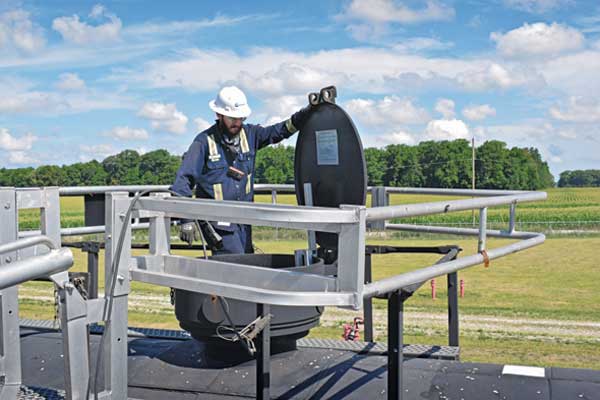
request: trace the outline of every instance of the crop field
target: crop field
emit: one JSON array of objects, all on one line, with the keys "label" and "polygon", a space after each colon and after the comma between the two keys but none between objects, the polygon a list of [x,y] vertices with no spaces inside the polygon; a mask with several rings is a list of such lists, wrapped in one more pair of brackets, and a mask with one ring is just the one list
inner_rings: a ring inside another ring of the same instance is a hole
[{"label": "crop field", "polygon": [[[458,274],[465,284],[465,297],[459,300],[461,332],[461,360],[467,361],[589,368],[600,369],[600,264],[596,256],[600,243],[600,236],[595,232],[600,227],[600,189],[552,189],[546,202],[518,205],[517,210],[522,221],[567,221],[568,228],[530,224],[540,230],[557,229],[565,232],[550,236],[544,245],[491,262],[491,267],[476,266]],[[438,291],[437,298],[432,300],[429,283],[424,284],[406,304],[405,341],[413,343],[445,344],[447,340],[445,277],[436,279]],[[169,300],[169,289],[133,282],[129,311],[130,325],[178,328]],[[53,289],[48,283],[32,282],[21,287],[21,317],[50,319],[54,317]],[[373,270],[376,279],[430,265],[437,260],[433,255],[374,255]],[[370,244],[409,245],[423,246],[456,244],[462,247],[464,255],[473,254],[476,248],[476,238],[440,237],[401,238],[391,235],[384,237],[374,234],[367,239]],[[342,325],[361,313],[329,308],[322,319],[322,326],[310,332],[312,336],[339,338],[342,332]],[[272,253],[287,253],[306,246],[306,242],[298,238],[277,237],[272,231],[264,231],[255,236],[257,245],[262,251]],[[81,198],[62,198],[63,226],[76,226],[83,224],[83,202]],[[376,340],[385,340],[386,309],[384,302],[376,301],[374,313]],[[438,196],[393,195],[391,199],[392,204],[437,201],[444,199]],[[468,212],[447,215],[426,223],[472,223],[472,213]],[[73,270],[86,271],[86,253],[74,250],[76,262]],[[35,213],[25,212],[21,216],[22,229],[35,228]],[[497,215],[498,222],[506,224],[508,212],[504,209],[489,211],[490,217]],[[290,204],[296,202],[293,195],[279,195],[277,201]],[[501,240],[488,240],[491,248],[506,244]],[[270,201],[270,196],[258,196],[258,201]],[[447,217],[458,218],[450,221],[442,219]],[[100,253],[100,266],[105,261]],[[596,221],[586,225],[582,221]]]},{"label": "crop field", "polygon": [[[547,190],[548,196],[547,201],[518,204],[517,209],[517,230],[543,231],[550,234],[557,233],[600,233],[600,188],[555,188]],[[478,212],[473,216],[472,211],[466,211],[441,215],[429,216],[391,221],[395,222],[425,224],[440,224],[456,226],[469,226],[478,221]],[[66,197],[61,199],[61,221],[62,227],[83,226],[83,197]],[[418,203],[457,199],[461,197],[453,197],[429,195],[414,195],[394,194],[389,197],[391,205]],[[488,209],[488,228],[493,229],[505,229],[508,223],[508,206]],[[38,227],[38,215],[32,211],[23,211],[20,217],[20,229],[33,229]],[[295,194],[277,195],[277,202],[284,204],[296,204]],[[271,202],[271,195],[256,195],[256,202]],[[370,206],[370,196],[367,196],[367,206]]]}]

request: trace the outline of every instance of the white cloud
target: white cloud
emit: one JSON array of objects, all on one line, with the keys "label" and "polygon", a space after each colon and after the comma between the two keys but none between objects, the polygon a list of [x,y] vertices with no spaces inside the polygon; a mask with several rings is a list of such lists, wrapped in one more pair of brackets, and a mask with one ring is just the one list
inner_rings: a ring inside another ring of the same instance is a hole
[{"label": "white cloud", "polygon": [[512,30],[504,34],[497,32],[490,33],[490,38],[496,42],[497,50],[504,56],[514,58],[557,56],[566,52],[571,52],[582,48],[584,43],[584,36],[577,29],[561,24],[553,23],[550,25],[541,22],[532,24],[525,23],[522,27]]},{"label": "white cloud", "polygon": [[466,124],[462,120],[452,119],[443,119],[441,120],[433,120],[428,123],[425,130],[425,138],[432,140],[443,140],[466,139],[470,138],[469,130]]},{"label": "white cloud", "polygon": [[446,99],[442,98],[443,99],[438,99],[435,106],[435,110],[441,114],[442,114],[443,118],[446,119],[450,119],[454,118],[455,114],[455,105],[454,101],[450,99]]},{"label": "white cloud", "polygon": [[[43,91],[31,90],[33,83],[19,78],[0,78],[0,114],[15,114],[50,115],[54,116],[68,114],[73,114],[95,110],[120,109],[130,109],[134,107],[134,102],[131,95],[115,90],[77,90]],[[62,79],[55,85],[65,88],[69,86],[73,88],[82,85],[77,79],[68,78]],[[61,85],[67,83],[68,85]]]},{"label": "white cloud", "polygon": [[200,117],[198,117],[193,120],[194,124],[195,123],[197,132],[201,132],[207,129],[214,124]]},{"label": "white cloud", "polygon": [[247,15],[234,17],[223,15],[218,15],[210,19],[193,20],[171,21],[165,21],[161,23],[148,22],[123,28],[123,34],[133,36],[162,35],[172,35],[187,34],[202,29],[224,26],[232,26],[251,21],[254,22],[270,18],[272,16],[255,14],[257,15]]},{"label": "white cloud", "polygon": [[414,52],[428,51],[439,50],[444,50],[453,47],[455,43],[449,42],[444,42],[434,38],[424,37],[414,37],[401,40],[397,44],[393,46],[394,50],[401,52],[405,52],[409,53]]},{"label": "white cloud", "polygon": [[144,129],[131,128],[127,126],[117,126],[106,132],[102,135],[113,137],[122,140],[144,140],[149,138],[148,132]]},{"label": "white cloud", "polygon": [[35,24],[31,21],[29,12],[17,9],[0,14],[0,48],[8,46],[27,53],[32,53],[44,47],[46,42],[43,30],[39,25]]},{"label": "white cloud", "polygon": [[350,115],[362,124],[373,126],[394,126],[400,124],[414,124],[423,123],[431,118],[425,109],[415,106],[411,100],[392,95],[393,96],[385,96],[382,100],[362,99],[353,99],[345,103],[344,107]]},{"label": "white cloud", "polygon": [[36,113],[44,113],[49,112],[52,110],[64,110],[69,107],[66,102],[58,95],[51,93],[33,91],[7,96],[0,97],[0,113],[9,114],[27,113],[31,112]]},{"label": "white cloud", "polygon": [[395,131],[372,137],[368,135],[363,139],[365,140],[364,147],[379,147],[386,146],[392,144],[403,144],[412,145],[417,144],[413,134],[405,131]]},{"label": "white cloud", "polygon": [[10,151],[20,151],[32,149],[31,148],[33,144],[38,138],[30,133],[28,133],[22,137],[18,137],[12,136],[6,128],[0,128],[0,149]]},{"label": "white cloud", "polygon": [[427,0],[424,8],[416,9],[412,9],[401,2],[390,0],[352,0],[342,13],[338,18],[343,19],[363,20],[372,23],[384,23],[395,22],[405,24],[411,24],[432,21],[440,21],[449,20],[454,17],[455,13],[453,8],[438,1],[432,0]]},{"label": "white cloud", "polygon": [[508,7],[532,13],[545,13],[574,3],[574,0],[504,0],[504,4]]},{"label": "white cloud", "polygon": [[585,123],[600,122],[600,103],[597,99],[573,96],[570,97],[566,106],[561,109],[557,107],[551,107],[549,111],[552,117],[558,120],[572,122],[580,122]]},{"label": "white cloud", "polygon": [[158,88],[169,88],[178,87],[194,91],[216,91],[225,83],[237,84],[250,91],[273,96],[305,94],[332,83],[347,92],[351,91],[382,95],[404,90],[408,87],[422,89],[443,87],[454,90],[461,87],[470,90],[506,89],[519,87],[538,88],[544,84],[544,78],[534,70],[521,65],[501,65],[485,59],[468,59],[429,57],[403,53],[386,48],[372,47],[356,47],[321,51],[310,53],[300,53],[271,48],[257,48],[244,55],[232,51],[191,49],[180,52],[178,56],[152,61],[134,69],[117,71],[111,76],[112,80]]},{"label": "white cloud", "polygon": [[295,112],[307,104],[307,98],[303,96],[282,95],[284,96],[270,97],[263,100],[263,110],[266,115],[260,115],[256,116],[263,120],[265,125],[271,125],[287,119]]},{"label": "white cloud", "polygon": [[30,164],[35,163],[38,161],[37,160],[26,153],[27,152],[21,151],[12,151],[10,152],[9,153],[9,163],[14,164]]},{"label": "white cloud", "polygon": [[535,71],[522,66],[516,66],[509,68],[496,63],[491,63],[479,69],[462,72],[458,74],[457,80],[460,85],[469,90],[481,91],[498,88],[501,89],[508,89],[516,87],[522,87],[539,88],[545,86],[545,81],[543,76]]},{"label": "white cloud", "polygon": [[293,63],[283,63],[276,69],[256,74],[244,70],[239,73],[237,79],[241,87],[251,91],[266,94],[289,93],[308,93],[309,88],[319,88],[342,82],[345,78],[342,74],[301,64]]},{"label": "white cloud", "polygon": [[470,120],[482,120],[490,116],[496,116],[496,110],[488,104],[484,104],[482,105],[472,105],[465,107],[462,111],[462,115],[466,118]]},{"label": "white cloud", "polygon": [[342,13],[336,16],[336,19],[340,21],[352,21],[345,29],[357,40],[369,42],[387,34],[390,30],[388,25],[393,24],[414,24],[431,21],[443,21],[450,20],[454,17],[455,13],[453,8],[436,0],[429,0],[425,3],[425,7],[417,9],[413,9],[399,1],[389,0],[352,0],[345,8]]},{"label": "white cloud", "polygon": [[85,22],[81,21],[79,15],[65,16],[54,19],[52,24],[52,28],[61,34],[65,41],[81,45],[108,42],[112,42],[118,40],[122,26],[121,20],[115,15],[109,12],[101,5],[95,5],[89,16],[91,19],[107,21],[96,25],[91,25]]},{"label": "white cloud", "polygon": [[552,59],[539,67],[550,87],[556,89],[563,91],[570,95],[584,96],[588,96],[592,93],[600,93],[600,79],[598,79],[598,71],[600,71],[600,52],[599,50],[586,50]]},{"label": "white cloud", "polygon": [[69,91],[73,91],[85,89],[86,86],[84,81],[75,73],[64,73],[59,76],[59,80],[56,84],[56,87],[61,90]]},{"label": "white cloud", "polygon": [[138,115],[151,121],[151,125],[154,130],[164,130],[171,133],[178,134],[184,134],[187,130],[188,117],[176,109],[176,105],[173,103],[166,104],[155,102],[146,103],[138,113]]},{"label": "white cloud", "polygon": [[85,154],[79,159],[83,160],[87,160],[91,157],[92,158],[104,158],[111,155],[115,154],[117,150],[110,144],[98,144],[94,145],[80,145],[80,150]]}]

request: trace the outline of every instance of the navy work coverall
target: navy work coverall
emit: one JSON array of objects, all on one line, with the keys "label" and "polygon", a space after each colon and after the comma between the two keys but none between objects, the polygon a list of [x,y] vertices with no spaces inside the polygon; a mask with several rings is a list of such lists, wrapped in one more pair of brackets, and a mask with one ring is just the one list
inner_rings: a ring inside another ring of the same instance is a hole
[{"label": "navy work coverall", "polygon": [[[240,150],[237,155],[228,157],[226,149],[220,137],[226,133],[219,131],[218,123],[197,135],[185,155],[171,189],[181,195],[191,197],[194,186],[196,190],[196,197],[219,200],[247,201],[252,202],[254,198],[254,174],[256,151],[268,145],[277,143],[290,136],[297,131],[290,120],[270,126],[264,127],[259,125],[243,124],[240,133]],[[223,239],[223,249],[214,254],[233,254],[252,253],[251,226],[231,223],[215,222],[211,223]],[[244,172],[244,177],[240,180],[227,175],[229,165]]]}]

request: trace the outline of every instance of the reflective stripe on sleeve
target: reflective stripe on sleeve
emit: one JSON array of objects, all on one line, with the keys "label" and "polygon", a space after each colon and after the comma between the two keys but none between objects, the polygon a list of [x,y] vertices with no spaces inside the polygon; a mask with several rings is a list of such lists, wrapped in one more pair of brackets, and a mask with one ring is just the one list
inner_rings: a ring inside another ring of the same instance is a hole
[{"label": "reflective stripe on sleeve", "polygon": [[223,200],[223,197],[222,184],[220,183],[213,185],[214,196],[215,200]]},{"label": "reflective stripe on sleeve", "polygon": [[249,145],[248,143],[246,134],[244,129],[242,128],[240,132],[240,145],[242,153],[247,153],[251,150],[249,150]]},{"label": "reflective stripe on sleeve", "polygon": [[293,124],[291,118],[285,122],[285,125],[287,129],[290,133],[294,133],[298,131],[298,130]]}]

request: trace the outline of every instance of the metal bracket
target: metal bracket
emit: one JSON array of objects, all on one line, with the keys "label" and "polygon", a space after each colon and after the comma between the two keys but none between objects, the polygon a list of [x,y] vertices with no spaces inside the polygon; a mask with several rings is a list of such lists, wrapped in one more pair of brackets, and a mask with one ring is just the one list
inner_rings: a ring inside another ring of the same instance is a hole
[{"label": "metal bracket", "polygon": [[335,100],[337,96],[337,90],[335,86],[329,86],[321,89],[319,93],[314,92],[308,94],[308,100],[311,105],[315,106],[321,103],[327,102],[328,103],[335,104],[336,102]]}]

